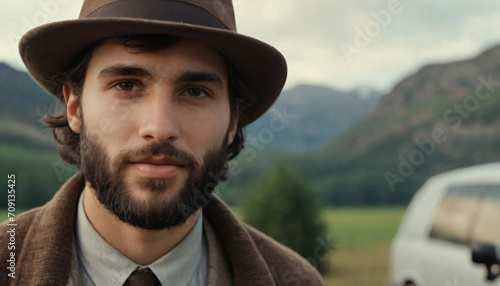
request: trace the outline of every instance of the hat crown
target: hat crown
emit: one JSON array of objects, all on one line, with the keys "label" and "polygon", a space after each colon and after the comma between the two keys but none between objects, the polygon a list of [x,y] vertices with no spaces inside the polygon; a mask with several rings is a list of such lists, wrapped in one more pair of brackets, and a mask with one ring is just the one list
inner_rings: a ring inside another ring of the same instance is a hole
[{"label": "hat crown", "polygon": [[[194,15],[188,15],[190,9],[195,10],[203,10],[208,15],[213,17],[228,29],[236,32],[236,27],[235,18],[232,0],[216,0],[212,1],[206,0],[85,0],[82,6],[79,19],[90,18],[109,18],[107,17],[137,18],[147,20],[167,20],[155,18],[155,15],[163,13],[171,14],[174,13],[178,15],[171,21],[190,23],[190,20],[184,21],[181,16],[189,17]],[[180,7],[183,8],[182,10],[174,11]]]}]

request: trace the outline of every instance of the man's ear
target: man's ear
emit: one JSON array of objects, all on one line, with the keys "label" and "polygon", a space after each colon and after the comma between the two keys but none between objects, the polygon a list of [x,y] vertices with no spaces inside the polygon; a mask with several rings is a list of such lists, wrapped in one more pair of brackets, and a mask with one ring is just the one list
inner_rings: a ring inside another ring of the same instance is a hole
[{"label": "man's ear", "polygon": [[229,131],[227,141],[228,139],[227,145],[229,146],[233,141],[237,130],[238,124],[238,117],[236,116],[235,115],[231,121],[231,123]]},{"label": "man's ear", "polygon": [[67,110],[68,123],[72,131],[78,134],[81,132],[81,112],[79,104],[79,99],[74,93],[74,89],[64,84],[62,89]]}]

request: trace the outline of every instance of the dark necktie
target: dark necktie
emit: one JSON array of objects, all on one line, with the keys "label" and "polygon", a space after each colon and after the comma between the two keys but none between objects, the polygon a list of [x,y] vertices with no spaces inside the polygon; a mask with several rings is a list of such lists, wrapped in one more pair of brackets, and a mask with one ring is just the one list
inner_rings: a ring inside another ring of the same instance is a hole
[{"label": "dark necktie", "polygon": [[123,286],[161,286],[161,284],[158,279],[152,271],[148,268],[143,268],[145,269],[138,269],[133,272],[126,281]]}]

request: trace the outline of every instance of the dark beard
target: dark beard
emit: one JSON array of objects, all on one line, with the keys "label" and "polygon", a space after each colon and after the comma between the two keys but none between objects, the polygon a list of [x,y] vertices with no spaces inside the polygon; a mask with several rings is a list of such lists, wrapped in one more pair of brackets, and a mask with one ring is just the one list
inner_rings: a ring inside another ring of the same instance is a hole
[{"label": "dark beard", "polygon": [[[97,136],[88,135],[82,127],[80,142],[81,163],[79,167],[85,179],[95,191],[98,199],[107,209],[122,221],[138,228],[149,230],[171,229],[181,225],[193,214],[198,210],[206,206],[213,196],[212,192],[219,182],[225,171],[225,166],[227,159],[227,133],[220,148],[211,148],[204,157],[202,166],[191,154],[176,148],[169,142],[161,144],[149,144],[143,147],[132,150],[121,151],[115,158],[114,162],[110,163],[110,159]],[[173,197],[168,199],[159,195],[169,192],[175,178],[165,179],[140,178],[138,182],[140,187],[158,195],[158,199],[147,203],[138,202],[130,195],[134,190],[127,189],[124,179],[123,172],[131,158],[156,156],[154,155],[162,155],[176,160],[189,168],[189,175],[183,187]]]}]

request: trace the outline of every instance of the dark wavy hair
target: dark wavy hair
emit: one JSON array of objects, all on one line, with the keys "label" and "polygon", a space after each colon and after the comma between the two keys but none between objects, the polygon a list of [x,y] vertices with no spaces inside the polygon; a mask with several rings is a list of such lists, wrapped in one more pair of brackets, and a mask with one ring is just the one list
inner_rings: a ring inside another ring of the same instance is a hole
[{"label": "dark wavy hair", "polygon": [[[80,154],[80,135],[72,131],[68,122],[62,89],[64,85],[73,88],[75,94],[80,101],[86,74],[86,72],[94,51],[109,39],[105,39],[94,43],[81,52],[75,59],[68,69],[60,72],[53,78],[53,83],[57,91],[56,97],[63,106],[54,114],[45,114],[41,120],[46,126],[52,129],[52,133],[57,145],[58,153],[63,160],[73,165],[79,166],[81,161]],[[229,60],[222,56],[226,64],[228,79],[230,105],[231,121],[236,117],[238,120],[237,130],[233,141],[227,148],[227,158],[225,172],[228,170],[227,162],[237,156],[244,147],[244,137],[243,126],[245,126],[247,121],[243,116],[243,110],[254,102],[252,92],[243,84]],[[142,51],[151,51],[168,48],[177,44],[182,39],[178,37],[159,35],[129,35],[118,38],[125,47]]]}]

